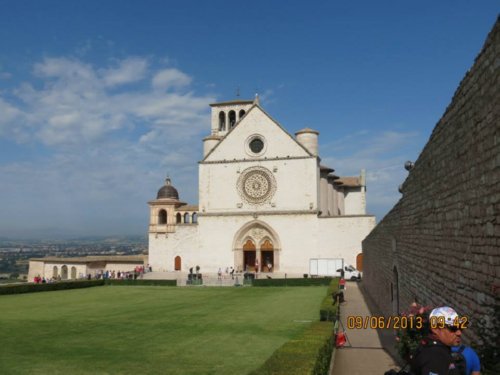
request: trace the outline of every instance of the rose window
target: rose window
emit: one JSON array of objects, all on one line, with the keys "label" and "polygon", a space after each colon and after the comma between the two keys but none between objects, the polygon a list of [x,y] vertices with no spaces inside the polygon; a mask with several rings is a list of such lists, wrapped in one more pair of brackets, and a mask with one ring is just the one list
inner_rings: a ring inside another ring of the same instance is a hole
[{"label": "rose window", "polygon": [[271,172],[265,168],[261,167],[252,167],[243,171],[238,181],[238,191],[243,200],[249,203],[256,204],[264,203],[270,200],[274,194],[276,189],[276,182]]}]

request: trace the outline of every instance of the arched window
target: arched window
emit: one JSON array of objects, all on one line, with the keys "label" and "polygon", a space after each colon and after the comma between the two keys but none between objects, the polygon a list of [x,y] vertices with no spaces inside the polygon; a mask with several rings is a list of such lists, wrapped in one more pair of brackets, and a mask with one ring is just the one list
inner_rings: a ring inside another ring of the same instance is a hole
[{"label": "arched window", "polygon": [[236,115],[235,111],[231,110],[229,113],[229,127],[230,129],[234,127],[236,122]]},{"label": "arched window", "polygon": [[61,269],[61,279],[65,280],[68,279],[68,267],[65,265],[63,265]]},{"label": "arched window", "polygon": [[239,111],[239,119],[241,119],[245,114],[246,113],[245,110],[244,111],[243,109]]},{"label": "arched window", "polygon": [[222,112],[219,112],[219,131],[225,131],[226,129],[225,119],[225,115],[224,111],[220,111]]},{"label": "arched window", "polygon": [[176,222],[177,224],[182,223],[182,217],[181,213],[177,213],[176,218]]},{"label": "arched window", "polygon": [[189,217],[190,217],[189,213],[185,213],[184,216],[184,223],[188,224],[189,222]]},{"label": "arched window", "polygon": [[53,276],[52,276],[55,280],[58,276],[58,268],[59,267],[55,266],[53,268]]},{"label": "arched window", "polygon": [[71,279],[76,279],[76,267],[73,266],[71,269]]},{"label": "arched window", "polygon": [[163,209],[159,211],[158,220],[158,224],[167,224],[167,214],[165,210]]},{"label": "arched window", "polygon": [[174,260],[174,267],[175,271],[180,271],[181,269],[181,258],[180,256],[176,256]]},{"label": "arched window", "polygon": [[192,223],[197,223],[197,214],[195,211],[192,215]]}]

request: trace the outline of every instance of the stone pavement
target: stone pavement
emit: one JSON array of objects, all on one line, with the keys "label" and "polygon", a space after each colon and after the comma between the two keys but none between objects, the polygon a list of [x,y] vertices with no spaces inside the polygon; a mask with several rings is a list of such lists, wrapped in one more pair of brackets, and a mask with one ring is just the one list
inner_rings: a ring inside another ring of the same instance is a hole
[{"label": "stone pavement", "polygon": [[[383,375],[384,372],[392,368],[400,369],[397,364],[391,356],[384,350],[377,330],[367,329],[347,329],[347,316],[360,316],[364,318],[366,316],[375,316],[376,312],[370,312],[367,301],[361,292],[360,287],[356,282],[348,282],[346,291],[344,293],[346,302],[342,303],[340,307],[341,320],[345,330],[348,340],[345,347],[339,348],[335,351],[334,365],[330,375]],[[385,340],[390,332],[385,332]],[[338,330],[342,330],[341,325]]]}]

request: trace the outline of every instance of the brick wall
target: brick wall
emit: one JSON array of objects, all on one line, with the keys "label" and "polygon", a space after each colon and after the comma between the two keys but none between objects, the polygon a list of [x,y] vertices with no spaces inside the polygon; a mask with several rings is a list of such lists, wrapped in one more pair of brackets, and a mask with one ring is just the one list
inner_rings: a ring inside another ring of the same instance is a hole
[{"label": "brick wall", "polygon": [[[416,299],[422,304],[451,306],[472,319],[474,325],[464,333],[465,341],[478,342],[478,328],[482,317],[491,325],[494,305],[499,303],[500,281],[500,123],[499,119],[500,97],[500,22],[497,20],[473,66],[462,80],[450,104],[441,118],[404,184],[402,198],[384,218],[363,242],[364,264],[364,287],[378,304],[381,311],[388,315],[395,313],[398,290],[400,311],[407,309],[410,303]],[[398,272],[398,285],[394,269]],[[391,300],[391,283],[393,292]]]}]

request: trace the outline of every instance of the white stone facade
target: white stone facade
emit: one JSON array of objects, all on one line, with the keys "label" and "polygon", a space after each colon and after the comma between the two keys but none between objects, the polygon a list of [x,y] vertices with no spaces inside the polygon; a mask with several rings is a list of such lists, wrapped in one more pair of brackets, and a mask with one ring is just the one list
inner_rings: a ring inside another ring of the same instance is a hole
[{"label": "white stone facade", "polygon": [[[361,242],[375,225],[375,217],[366,214],[366,202],[364,176],[340,178],[332,174],[333,169],[321,165],[317,152],[318,132],[311,129],[302,129],[295,138],[287,132],[262,109],[257,101],[238,101],[212,104],[212,122],[210,135],[204,139],[204,158],[199,164],[199,206],[189,206],[179,201],[176,188],[159,191],[157,199],[149,202],[151,210],[149,233],[149,262],[154,271],[186,271],[199,265],[202,273],[213,273],[231,267],[240,271],[257,269],[261,272],[300,274],[309,273],[309,261],[313,258],[343,258],[345,263],[355,265],[357,255],[361,253]],[[190,217],[196,216],[196,220],[187,222],[179,219],[179,212]],[[160,210],[166,211],[160,219]]]}]

